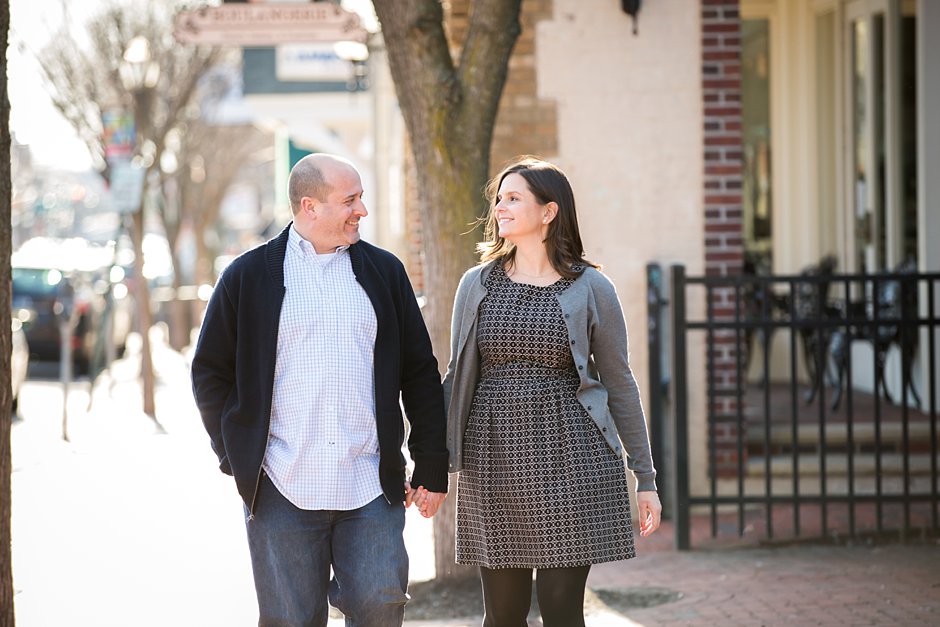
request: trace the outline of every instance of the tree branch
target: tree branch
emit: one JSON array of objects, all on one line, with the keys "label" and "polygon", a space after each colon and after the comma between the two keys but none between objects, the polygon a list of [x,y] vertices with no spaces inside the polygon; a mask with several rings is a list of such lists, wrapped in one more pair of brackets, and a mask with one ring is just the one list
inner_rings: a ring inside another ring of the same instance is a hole
[{"label": "tree branch", "polygon": [[461,132],[477,135],[491,136],[503,88],[508,72],[508,61],[521,29],[520,20],[521,0],[476,0],[472,5],[468,32],[462,49],[458,71],[458,80],[465,96],[464,105],[460,111]]},{"label": "tree branch", "polygon": [[387,46],[391,71],[400,105],[411,138],[420,138],[442,133],[447,126],[447,116],[455,110],[461,99],[460,87],[443,29],[443,9],[438,1],[402,2],[394,0],[374,0],[374,6],[386,41],[397,41],[399,45]]}]

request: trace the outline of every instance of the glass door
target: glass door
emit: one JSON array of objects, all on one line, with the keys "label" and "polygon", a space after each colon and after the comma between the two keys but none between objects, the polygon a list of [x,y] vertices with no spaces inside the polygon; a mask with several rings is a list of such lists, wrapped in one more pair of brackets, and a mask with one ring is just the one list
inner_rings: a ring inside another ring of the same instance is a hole
[{"label": "glass door", "polygon": [[896,267],[917,249],[911,246],[911,210],[908,191],[912,159],[916,159],[915,147],[906,138],[911,120],[902,96],[913,61],[913,55],[902,54],[909,47],[904,34],[912,29],[903,28],[900,0],[854,0],[845,6],[844,21],[846,106],[847,166],[846,194],[847,202],[848,269],[857,272],[875,272]]},{"label": "glass door", "polygon": [[847,67],[849,71],[847,97],[850,153],[848,161],[848,188],[849,208],[852,214],[850,233],[852,270],[859,272],[875,272],[885,267],[887,242],[885,217],[886,193],[885,82],[886,65],[885,58],[886,3],[879,0],[859,0],[847,6],[846,17]]}]

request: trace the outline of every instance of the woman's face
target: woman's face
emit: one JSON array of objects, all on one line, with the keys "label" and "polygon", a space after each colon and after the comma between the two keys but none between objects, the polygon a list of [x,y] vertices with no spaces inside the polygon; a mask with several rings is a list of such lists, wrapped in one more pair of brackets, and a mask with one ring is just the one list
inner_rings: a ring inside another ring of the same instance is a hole
[{"label": "woman's face", "polygon": [[551,219],[550,212],[545,205],[540,204],[528,187],[526,180],[519,173],[510,173],[502,181],[499,188],[494,209],[494,213],[497,223],[499,236],[513,243],[518,245],[518,240],[529,237],[538,237],[541,242],[548,223]]}]

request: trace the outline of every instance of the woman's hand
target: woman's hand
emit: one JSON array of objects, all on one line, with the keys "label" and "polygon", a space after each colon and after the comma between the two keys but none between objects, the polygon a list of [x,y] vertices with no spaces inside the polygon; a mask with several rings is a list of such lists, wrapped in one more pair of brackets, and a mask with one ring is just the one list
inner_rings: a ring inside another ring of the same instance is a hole
[{"label": "woman's hand", "polygon": [[412,501],[418,508],[422,516],[429,518],[433,517],[447,496],[446,493],[440,493],[430,492],[422,486],[413,490],[414,494]]},{"label": "woman's hand", "polygon": [[657,492],[653,491],[644,491],[636,493],[638,508],[638,517],[640,524],[640,536],[645,537],[650,535],[657,530],[660,524],[662,508]]}]

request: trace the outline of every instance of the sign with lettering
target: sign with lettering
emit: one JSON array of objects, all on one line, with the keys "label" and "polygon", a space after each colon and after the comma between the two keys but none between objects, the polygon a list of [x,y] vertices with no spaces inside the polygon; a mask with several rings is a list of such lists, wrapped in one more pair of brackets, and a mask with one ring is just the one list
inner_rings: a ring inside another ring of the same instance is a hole
[{"label": "sign with lettering", "polygon": [[288,43],[352,41],[365,42],[369,33],[362,25],[358,15],[330,2],[308,3],[233,3],[182,11],[176,15],[174,35],[180,43],[244,46],[272,46]]},{"label": "sign with lettering", "polygon": [[344,82],[349,79],[351,70],[350,63],[336,54],[333,43],[306,43],[302,44],[284,44],[276,47],[276,76],[279,81],[323,81]]},{"label": "sign with lettering", "polygon": [[114,163],[111,168],[109,190],[115,207],[118,213],[128,214],[136,212],[141,206],[141,202],[145,181],[146,170],[127,161]]}]

